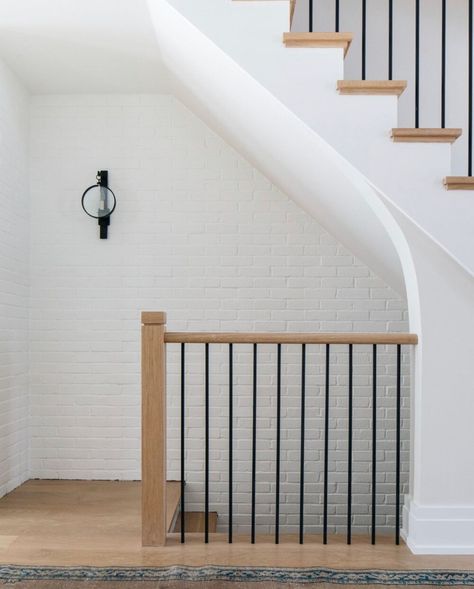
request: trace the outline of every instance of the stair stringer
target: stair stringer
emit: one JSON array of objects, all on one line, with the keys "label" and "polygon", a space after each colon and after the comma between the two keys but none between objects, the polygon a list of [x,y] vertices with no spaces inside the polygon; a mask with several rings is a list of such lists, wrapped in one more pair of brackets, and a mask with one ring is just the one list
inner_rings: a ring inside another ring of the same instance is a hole
[{"label": "stair stringer", "polygon": [[[472,275],[474,271],[474,249],[472,245],[472,228],[474,221],[474,210],[471,194],[467,191],[448,194],[443,186],[443,177],[451,173],[451,146],[447,144],[415,144],[393,143],[390,139],[391,128],[398,126],[397,98],[393,96],[339,96],[336,91],[337,80],[344,78],[344,58],[342,49],[320,48],[284,48],[281,34],[288,29],[288,4],[279,0],[256,1],[214,0],[167,0],[166,4],[173,8],[210,40],[338,152],[350,162],[417,225]],[[161,47],[166,36],[163,24],[156,22]],[[160,11],[161,0],[148,0],[153,12]],[[219,71],[218,76],[229,81],[229,72]],[[178,38],[177,41],[189,47],[187,38]]]},{"label": "stair stringer", "polygon": [[397,291],[404,294],[404,278],[396,243],[404,240],[381,198],[359,171],[189,21],[166,0],[149,0],[163,60],[175,77],[177,96],[268,177],[278,187],[320,222],[326,229]]}]

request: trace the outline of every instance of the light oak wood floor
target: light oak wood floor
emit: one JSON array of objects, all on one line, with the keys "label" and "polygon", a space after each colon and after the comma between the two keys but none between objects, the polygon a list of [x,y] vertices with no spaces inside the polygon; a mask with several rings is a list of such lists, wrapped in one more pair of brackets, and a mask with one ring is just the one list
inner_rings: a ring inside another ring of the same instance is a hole
[{"label": "light oak wood floor", "polygon": [[322,546],[318,537],[302,546],[298,545],[294,537],[285,537],[279,546],[273,545],[269,539],[261,538],[256,546],[251,546],[246,538],[236,538],[235,544],[227,545],[225,535],[212,535],[210,544],[204,546],[201,534],[192,536],[186,545],[180,545],[176,534],[172,535],[166,548],[142,548],[140,532],[140,484],[130,482],[38,481],[29,481],[0,501],[0,564],[123,566],[161,566],[171,564],[199,565],[204,564],[272,566],[304,567],[315,566],[358,569],[363,568],[396,569],[444,568],[474,570],[474,557],[415,557],[404,545],[397,547],[387,541],[382,541],[375,547],[370,546],[366,538],[357,539],[351,547],[346,546],[343,539],[330,538],[330,545]]}]

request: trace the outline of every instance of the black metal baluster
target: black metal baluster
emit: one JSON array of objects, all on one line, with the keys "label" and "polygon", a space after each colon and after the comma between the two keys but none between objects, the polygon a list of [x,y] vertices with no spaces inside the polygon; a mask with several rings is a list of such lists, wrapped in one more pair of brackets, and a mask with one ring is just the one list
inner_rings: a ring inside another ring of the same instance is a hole
[{"label": "black metal baluster", "polygon": [[388,12],[389,14],[389,23],[388,32],[389,36],[388,41],[388,79],[391,80],[393,79],[393,0],[389,0]]},{"label": "black metal baluster", "polygon": [[396,528],[395,537],[396,545],[400,545],[400,482],[401,460],[401,345],[397,344],[397,390],[396,394],[397,398],[396,421]]},{"label": "black metal baluster", "polygon": [[313,0],[308,0],[309,6],[309,32],[313,32]]},{"label": "black metal baluster", "polygon": [[367,0],[362,0],[362,80],[366,80],[366,40],[367,18]]},{"label": "black metal baluster", "polygon": [[348,404],[348,485],[347,508],[347,544],[351,545],[352,537],[352,457],[353,435],[353,344],[349,344],[349,381]]},{"label": "black metal baluster", "polygon": [[420,73],[420,0],[416,0],[415,11],[416,11],[415,22],[415,128],[419,128],[419,117]]},{"label": "black metal baluster", "polygon": [[251,543],[254,544],[256,536],[256,456],[256,439],[257,417],[257,345],[256,342],[253,346],[253,407],[252,430],[252,487],[251,510]]},{"label": "black metal baluster", "polygon": [[276,423],[277,430],[276,453],[276,494],[275,503],[276,501],[275,510],[275,543],[279,545],[279,527],[280,505],[280,463],[281,441],[281,344],[277,344],[277,425]]},{"label": "black metal baluster", "polygon": [[376,418],[377,408],[377,399],[376,395],[377,389],[377,345],[373,343],[373,382],[372,415],[372,520],[371,541],[372,545],[376,543],[376,473],[377,429],[377,422]]},{"label": "black metal baluster", "polygon": [[209,543],[209,343],[205,343],[205,348],[205,534],[204,532],[205,543]]},{"label": "black metal baluster", "polygon": [[339,32],[340,28],[340,0],[335,0],[335,32]]},{"label": "black metal baluster", "polygon": [[299,534],[299,543],[303,545],[304,539],[304,471],[305,449],[305,393],[306,371],[306,344],[302,344],[301,386],[301,413],[300,432],[301,436],[300,441],[300,511]]},{"label": "black metal baluster", "polygon": [[327,545],[328,510],[328,472],[329,464],[328,466],[329,450],[329,378],[330,356],[330,344],[326,344],[326,370],[325,393],[325,429],[324,434],[325,438],[324,451],[324,476],[323,519],[323,543]]},{"label": "black metal baluster", "polygon": [[228,543],[233,543],[233,345],[231,342],[229,345],[229,483],[228,498],[229,504],[228,509],[229,513],[228,532]]},{"label": "black metal baluster", "polygon": [[473,0],[469,0],[469,16],[468,14],[469,22],[469,57],[468,61],[469,65],[469,80],[468,84],[469,88],[468,105],[468,176],[472,176],[473,156],[473,34],[474,36],[473,27],[474,14],[473,4]]},{"label": "black metal baluster", "polygon": [[181,531],[181,543],[185,543],[185,343],[181,343],[181,413],[180,418],[181,422],[180,425],[181,430],[180,433],[181,440],[180,453],[180,461],[181,479],[180,483],[181,491],[180,519]]},{"label": "black metal baluster", "polygon": [[447,2],[446,0],[442,0],[442,44],[441,67],[441,127],[445,129],[446,123],[446,20]]}]

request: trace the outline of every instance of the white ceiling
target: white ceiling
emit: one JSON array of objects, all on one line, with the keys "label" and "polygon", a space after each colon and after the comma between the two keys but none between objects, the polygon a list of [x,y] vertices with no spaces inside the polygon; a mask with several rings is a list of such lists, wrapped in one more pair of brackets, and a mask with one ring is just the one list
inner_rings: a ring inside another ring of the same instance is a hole
[{"label": "white ceiling", "polygon": [[161,92],[169,90],[168,75],[160,60],[159,52],[145,0],[0,0],[0,56],[5,62],[23,81],[32,93],[68,93]]}]

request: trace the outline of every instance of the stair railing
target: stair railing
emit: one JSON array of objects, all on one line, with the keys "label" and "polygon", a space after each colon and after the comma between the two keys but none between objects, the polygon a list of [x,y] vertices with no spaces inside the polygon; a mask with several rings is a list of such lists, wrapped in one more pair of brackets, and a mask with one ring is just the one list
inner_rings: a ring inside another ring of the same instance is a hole
[{"label": "stair railing", "polygon": [[307,345],[323,343],[325,350],[324,457],[324,492],[322,540],[325,545],[328,541],[328,509],[330,385],[330,357],[332,345],[341,344],[348,346],[349,358],[348,403],[347,544],[352,542],[353,386],[353,346],[370,344],[372,348],[372,426],[371,543],[376,543],[377,443],[377,345],[396,345],[396,473],[394,491],[396,496],[395,513],[395,544],[400,543],[401,435],[401,372],[402,346],[417,345],[417,336],[409,333],[272,333],[166,332],[166,314],[162,312],[143,312],[142,317],[142,542],[144,546],[164,546],[167,538],[166,509],[166,442],[167,422],[166,399],[166,345],[180,344],[180,471],[181,475],[180,542],[186,542],[185,515],[185,485],[186,345],[199,345],[205,348],[204,371],[205,375],[204,386],[205,439],[204,458],[204,505],[205,519],[204,542],[209,543],[209,479],[210,345],[217,344],[228,344],[228,418],[229,436],[228,459],[228,520],[227,541],[233,543],[233,468],[234,346],[247,343],[253,346],[252,386],[251,523],[250,543],[256,543],[257,405],[258,344],[274,344],[277,352],[276,381],[277,408],[276,429],[275,544],[280,542],[280,464],[281,442],[282,361],[282,344],[301,346],[299,500],[299,542],[303,544],[305,536],[304,518],[305,481],[306,357]]},{"label": "stair railing", "polygon": [[[474,59],[474,0],[465,0],[467,17],[465,29],[460,31],[458,38],[466,36],[467,42],[467,67],[465,72],[460,72],[456,79],[456,88],[467,80],[467,107],[464,120],[462,113],[456,113],[456,117],[461,124],[456,125],[467,130],[467,177],[473,177],[473,154],[474,138],[473,115],[473,81]],[[446,111],[449,98],[447,80],[447,57],[450,51],[449,44],[447,40],[447,26],[450,16],[449,0],[431,0],[428,4],[431,11],[433,6],[441,10],[440,25],[440,45],[441,51],[439,56],[440,76],[440,87],[438,91],[440,96],[440,126],[442,130],[446,128]],[[421,11],[421,0],[413,0],[414,37],[413,41],[414,51],[413,55],[414,71],[414,103],[412,113],[415,129],[420,128],[420,81],[422,64],[425,63],[427,68],[433,67],[426,59],[420,59],[420,45],[422,40],[423,26]],[[394,11],[397,7],[397,0],[387,0],[385,4],[387,11],[387,80],[394,80],[394,20]],[[361,46],[360,67],[362,80],[367,80],[367,60],[368,7],[367,0],[352,0],[360,5],[361,15],[360,22],[356,27],[361,33]],[[307,32],[313,32],[318,29],[318,7],[324,5],[316,0],[297,0],[301,8],[298,12],[299,17],[307,8]],[[339,33],[341,20],[344,14],[340,6],[340,0],[334,0],[334,32]],[[457,3],[454,8],[459,11],[461,5]],[[292,10],[292,23],[295,9],[293,5]],[[376,49],[380,53],[380,46]],[[430,60],[434,59],[430,54]]]}]

